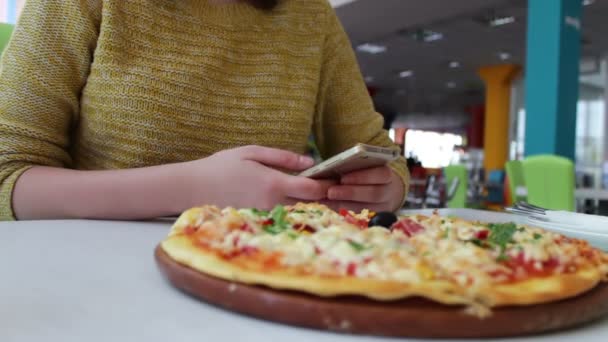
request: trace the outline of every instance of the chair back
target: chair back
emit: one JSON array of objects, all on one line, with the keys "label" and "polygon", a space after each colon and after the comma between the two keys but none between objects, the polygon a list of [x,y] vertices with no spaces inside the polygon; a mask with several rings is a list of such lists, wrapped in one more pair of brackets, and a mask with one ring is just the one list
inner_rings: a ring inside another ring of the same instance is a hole
[{"label": "chair back", "polygon": [[0,55],[1,55],[9,41],[13,31],[14,27],[14,25],[0,23]]},{"label": "chair back", "polygon": [[527,201],[531,204],[553,210],[558,210],[575,211],[575,172],[574,163],[570,160],[563,157],[552,155],[538,155],[526,158],[522,163],[523,167],[524,180],[527,188]]},{"label": "chair back", "polygon": [[523,166],[521,161],[517,160],[508,161],[505,165],[505,169],[508,181],[509,186],[509,190],[512,202],[527,201],[527,197],[526,192],[527,192],[526,185],[524,179]]},{"label": "chair back", "polygon": [[468,177],[467,168],[463,165],[451,165],[444,168],[445,183],[448,190],[447,199],[447,208],[465,208],[467,203],[467,197]]}]

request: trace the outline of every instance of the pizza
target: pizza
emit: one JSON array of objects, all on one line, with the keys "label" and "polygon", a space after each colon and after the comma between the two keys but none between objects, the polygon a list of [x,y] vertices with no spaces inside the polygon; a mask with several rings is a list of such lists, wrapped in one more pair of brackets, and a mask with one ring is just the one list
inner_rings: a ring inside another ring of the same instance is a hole
[{"label": "pizza", "polygon": [[422,297],[447,305],[464,305],[472,313],[479,316],[489,315],[493,307],[547,303],[579,295],[608,280],[608,254],[593,248],[586,242],[537,228],[511,223],[481,223],[451,217],[415,215],[398,217],[391,213],[376,213],[365,210],[358,213],[346,210],[334,211],[323,205],[312,203],[299,203],[292,206],[278,206],[270,211],[202,206],[185,211],[174,224],[167,238],[161,242],[161,248],[172,260],[205,274],[229,281],[281,290],[297,291],[323,297],[354,295],[381,301],[391,301],[412,297]]}]

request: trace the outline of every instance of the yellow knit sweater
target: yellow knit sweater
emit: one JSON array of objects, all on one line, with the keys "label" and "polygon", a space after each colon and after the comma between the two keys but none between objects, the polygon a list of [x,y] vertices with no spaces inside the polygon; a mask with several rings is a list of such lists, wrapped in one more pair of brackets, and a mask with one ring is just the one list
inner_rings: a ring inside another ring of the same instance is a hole
[{"label": "yellow knit sweater", "polygon": [[[323,157],[329,157],[360,142],[384,146],[393,145],[382,127],[382,117],[374,111],[346,34],[326,0],[283,0],[273,12],[264,12],[244,3],[215,5],[205,0],[28,0],[0,66],[0,219],[14,219],[10,198],[16,181],[29,166],[40,165],[89,170],[131,168],[203,158],[221,150],[249,144],[262,145],[305,153],[308,135],[313,134]],[[408,183],[405,161],[401,159],[391,167]]]}]

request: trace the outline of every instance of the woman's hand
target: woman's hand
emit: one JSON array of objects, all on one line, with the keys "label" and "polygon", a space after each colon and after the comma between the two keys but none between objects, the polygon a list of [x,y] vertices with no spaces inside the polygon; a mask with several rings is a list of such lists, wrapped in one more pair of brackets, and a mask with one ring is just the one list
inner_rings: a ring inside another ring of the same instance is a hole
[{"label": "woman's hand", "polygon": [[383,211],[393,211],[397,210],[403,201],[405,189],[403,182],[399,176],[388,167],[380,167],[357,171],[342,176],[339,185],[331,186],[328,191],[328,205],[335,209],[340,208],[345,208],[357,211],[364,209],[369,209],[376,212]]},{"label": "woman's hand", "polygon": [[257,146],[246,146],[219,152],[207,158],[185,163],[181,186],[188,195],[188,202],[183,205],[189,207],[205,204],[214,204],[221,207],[230,206],[239,208],[248,207],[255,207],[261,209],[270,209],[277,204],[291,204],[301,201],[321,201],[327,198],[328,188],[336,183],[333,181],[312,179],[290,175],[278,170],[294,171],[298,172],[313,166],[314,162],[311,158],[287,151]]}]

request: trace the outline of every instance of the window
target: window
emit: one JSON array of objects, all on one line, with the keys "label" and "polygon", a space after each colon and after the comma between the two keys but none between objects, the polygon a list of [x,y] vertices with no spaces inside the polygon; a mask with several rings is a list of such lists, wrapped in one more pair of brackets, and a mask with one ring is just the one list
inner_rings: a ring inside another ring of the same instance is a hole
[{"label": "window", "polygon": [[25,3],[25,0],[0,0],[0,23],[4,23],[15,24],[20,13]]},{"label": "window", "polygon": [[425,168],[441,168],[449,165],[455,153],[455,148],[463,144],[463,136],[447,133],[440,133],[428,131],[412,130],[408,130],[405,139],[405,155],[417,157]]}]

